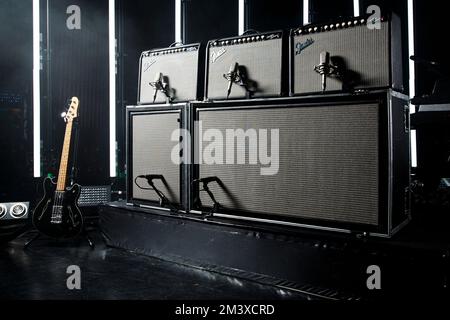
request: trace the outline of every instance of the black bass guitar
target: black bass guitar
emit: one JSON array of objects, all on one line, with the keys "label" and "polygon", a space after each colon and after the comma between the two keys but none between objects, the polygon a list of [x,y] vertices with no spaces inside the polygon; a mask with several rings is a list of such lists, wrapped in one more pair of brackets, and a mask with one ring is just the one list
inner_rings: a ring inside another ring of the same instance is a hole
[{"label": "black bass guitar", "polygon": [[77,204],[81,189],[80,185],[76,184],[66,188],[68,160],[69,156],[73,121],[77,116],[79,102],[78,98],[73,97],[67,112],[64,118],[66,122],[66,127],[57,184],[50,178],[44,179],[44,196],[35,209],[33,213],[32,221],[35,227],[40,233],[53,238],[69,238],[77,236],[83,230],[83,218]]}]

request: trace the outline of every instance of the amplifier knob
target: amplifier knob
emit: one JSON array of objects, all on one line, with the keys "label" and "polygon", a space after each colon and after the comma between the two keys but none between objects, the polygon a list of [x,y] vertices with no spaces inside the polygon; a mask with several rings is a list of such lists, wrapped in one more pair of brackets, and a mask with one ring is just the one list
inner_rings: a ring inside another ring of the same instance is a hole
[{"label": "amplifier knob", "polygon": [[260,40],[260,36],[256,36],[256,41],[259,41]]},{"label": "amplifier knob", "polygon": [[365,19],[361,19],[360,22],[362,24],[366,23],[365,22]]},{"label": "amplifier knob", "polygon": [[[261,38],[261,40],[265,40],[265,35],[262,35]],[[252,37],[252,38],[254,42],[255,37]]]},{"label": "amplifier knob", "polygon": [[221,45],[225,45],[225,41],[223,41],[222,40]]},{"label": "amplifier knob", "polygon": [[324,28],[325,31],[327,31],[329,27],[328,25],[325,25]]},{"label": "amplifier knob", "polygon": [[352,24],[352,22],[350,20],[348,23],[347,21],[347,25],[349,28]]},{"label": "amplifier knob", "polygon": [[318,27],[316,27],[313,29],[315,33],[316,32],[318,31]]},{"label": "amplifier knob", "polygon": [[312,32],[313,30],[314,29],[310,28],[309,27],[308,32]]},{"label": "amplifier knob", "polygon": [[302,34],[302,29],[299,29],[297,32],[299,35]]},{"label": "amplifier knob", "polygon": [[354,20],[353,23],[355,26],[358,24],[358,20]]},{"label": "amplifier knob", "polygon": [[334,29],[335,28],[334,24],[331,24],[330,27],[330,29]]}]

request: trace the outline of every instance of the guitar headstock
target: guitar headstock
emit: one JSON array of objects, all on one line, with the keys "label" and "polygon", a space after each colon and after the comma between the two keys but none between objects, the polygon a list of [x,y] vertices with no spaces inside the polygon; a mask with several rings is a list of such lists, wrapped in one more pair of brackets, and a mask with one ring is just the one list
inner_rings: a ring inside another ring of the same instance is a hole
[{"label": "guitar headstock", "polygon": [[70,103],[69,107],[64,117],[65,122],[70,122],[78,116],[78,111],[79,101],[77,97],[72,97]]}]

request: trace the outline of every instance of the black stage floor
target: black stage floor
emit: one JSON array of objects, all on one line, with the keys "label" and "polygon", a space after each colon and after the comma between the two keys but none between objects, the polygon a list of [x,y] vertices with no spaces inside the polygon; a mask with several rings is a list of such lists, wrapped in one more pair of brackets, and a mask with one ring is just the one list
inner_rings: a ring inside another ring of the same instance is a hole
[{"label": "black stage floor", "polygon": [[[259,284],[254,282],[214,273],[128,252],[120,249],[106,247],[102,238],[98,232],[93,232],[92,236],[96,245],[95,249],[91,250],[84,238],[66,242],[54,241],[47,239],[39,239],[24,251],[23,246],[35,233],[30,232],[7,244],[0,246],[0,299],[138,299],[172,299],[176,300],[239,299],[285,299],[306,300],[307,296],[297,292]],[[81,290],[68,290],[66,282],[70,275],[66,273],[69,265],[78,265],[81,271]]]}]

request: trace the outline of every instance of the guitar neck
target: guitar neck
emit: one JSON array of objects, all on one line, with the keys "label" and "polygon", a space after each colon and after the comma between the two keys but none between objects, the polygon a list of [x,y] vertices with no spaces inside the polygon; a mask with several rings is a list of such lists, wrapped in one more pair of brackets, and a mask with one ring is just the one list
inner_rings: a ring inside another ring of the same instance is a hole
[{"label": "guitar neck", "polygon": [[58,176],[57,187],[57,191],[64,191],[66,186],[67,175],[68,159],[69,157],[71,138],[73,121],[68,121],[66,125],[66,129],[64,138],[64,142],[62,151],[59,171]]}]

